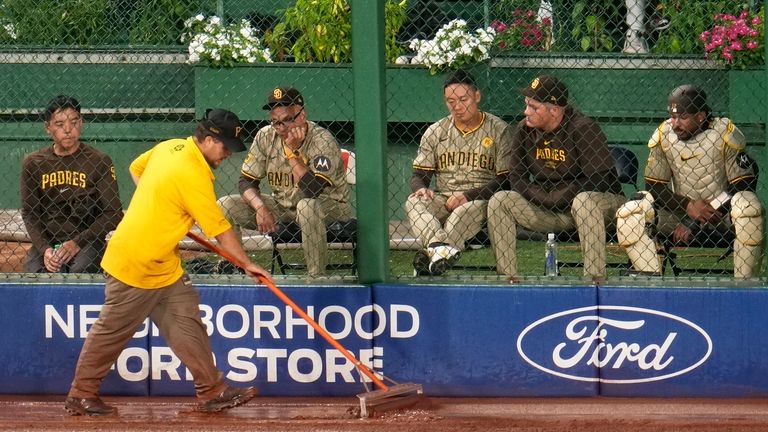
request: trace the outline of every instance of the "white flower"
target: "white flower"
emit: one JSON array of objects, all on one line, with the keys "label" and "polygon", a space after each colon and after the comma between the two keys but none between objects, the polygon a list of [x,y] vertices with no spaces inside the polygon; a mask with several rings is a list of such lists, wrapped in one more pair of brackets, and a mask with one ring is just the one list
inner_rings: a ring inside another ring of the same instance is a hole
[{"label": "white flower", "polygon": [[185,21],[185,26],[188,30],[182,36],[182,40],[190,39],[188,50],[189,54],[188,63],[203,63],[218,67],[229,66],[238,63],[272,62],[270,50],[263,47],[260,40],[254,33],[249,21],[243,20],[230,24],[224,24],[221,18],[216,16],[210,17],[206,20],[204,15],[197,15]]},{"label": "white flower", "polygon": [[15,40],[18,36],[15,29],[14,25],[11,23],[5,23],[1,26],[4,31],[10,38]]},{"label": "white flower", "polygon": [[446,68],[455,69],[481,61],[489,58],[491,47],[495,38],[495,32],[492,28],[476,30],[474,35],[469,33],[464,20],[453,20],[439,29],[432,40],[424,40],[414,39],[410,41],[409,46],[415,52],[411,64],[424,64],[434,73]]}]

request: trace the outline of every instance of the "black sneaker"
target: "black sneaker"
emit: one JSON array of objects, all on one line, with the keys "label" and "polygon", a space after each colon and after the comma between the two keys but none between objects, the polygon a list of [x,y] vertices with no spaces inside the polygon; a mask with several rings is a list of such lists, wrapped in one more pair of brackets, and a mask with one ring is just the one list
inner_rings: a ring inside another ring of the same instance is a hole
[{"label": "black sneaker", "polygon": [[414,276],[425,276],[430,275],[429,267],[430,263],[430,258],[426,250],[422,249],[415,254],[413,261],[414,272]]},{"label": "black sneaker", "polygon": [[107,405],[99,398],[79,398],[67,397],[65,400],[65,410],[73,416],[83,415],[88,416],[100,416],[113,414],[117,411],[114,407]]},{"label": "black sneaker", "polygon": [[205,402],[200,402],[197,407],[197,411],[209,413],[214,413],[242,405],[254,398],[259,393],[255,387],[240,388],[228,387],[216,397]]}]

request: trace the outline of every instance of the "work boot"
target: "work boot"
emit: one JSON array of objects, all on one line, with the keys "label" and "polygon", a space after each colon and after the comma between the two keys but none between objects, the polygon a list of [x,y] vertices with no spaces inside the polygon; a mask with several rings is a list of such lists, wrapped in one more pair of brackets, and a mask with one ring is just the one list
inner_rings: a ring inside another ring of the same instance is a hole
[{"label": "work boot", "polygon": [[117,411],[114,407],[107,405],[99,398],[81,398],[67,397],[65,400],[65,410],[73,416],[83,415],[90,416],[100,416],[113,414]]},{"label": "work boot", "polygon": [[446,243],[435,242],[430,244],[427,250],[427,252],[430,258],[429,269],[429,273],[436,276],[441,275],[451,268],[457,261],[460,255],[460,250]]},{"label": "work boot", "polygon": [[198,403],[197,411],[208,413],[214,413],[242,405],[254,398],[259,393],[255,387],[240,388],[230,387],[229,386],[216,397],[207,401]]},{"label": "work boot", "polygon": [[624,44],[623,53],[630,54],[648,54],[648,46],[646,41],[644,37],[640,31],[633,30],[629,30],[626,34]]}]

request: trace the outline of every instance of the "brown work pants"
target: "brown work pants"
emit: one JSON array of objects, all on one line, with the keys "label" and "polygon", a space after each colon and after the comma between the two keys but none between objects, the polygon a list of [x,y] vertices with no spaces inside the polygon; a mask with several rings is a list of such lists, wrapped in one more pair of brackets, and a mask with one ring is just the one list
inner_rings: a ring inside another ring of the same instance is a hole
[{"label": "brown work pants", "polygon": [[198,292],[192,285],[188,275],[184,274],[179,280],[169,286],[157,289],[144,289],[130,286],[109,275],[106,282],[105,301],[98,319],[89,331],[79,357],[74,378],[68,396],[78,398],[93,398],[98,396],[101,383],[127,343],[147,317],[151,318],[172,350],[193,374],[197,399],[204,401],[214,398],[226,388],[223,375],[214,364],[208,335],[200,317]]}]

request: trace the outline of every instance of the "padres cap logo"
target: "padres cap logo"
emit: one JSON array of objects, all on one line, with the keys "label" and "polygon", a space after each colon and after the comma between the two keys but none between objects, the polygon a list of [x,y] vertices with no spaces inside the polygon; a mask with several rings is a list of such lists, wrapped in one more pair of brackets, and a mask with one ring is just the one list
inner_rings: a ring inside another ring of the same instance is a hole
[{"label": "padres cap logo", "polygon": [[530,85],[532,89],[537,89],[539,86],[540,82],[538,77],[532,81],[531,85]]},{"label": "padres cap logo", "polygon": [[280,99],[284,96],[283,95],[282,89],[278,88],[275,88],[273,92],[273,97],[276,99]]}]

